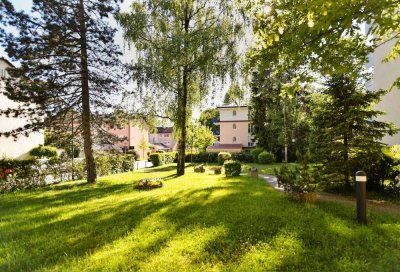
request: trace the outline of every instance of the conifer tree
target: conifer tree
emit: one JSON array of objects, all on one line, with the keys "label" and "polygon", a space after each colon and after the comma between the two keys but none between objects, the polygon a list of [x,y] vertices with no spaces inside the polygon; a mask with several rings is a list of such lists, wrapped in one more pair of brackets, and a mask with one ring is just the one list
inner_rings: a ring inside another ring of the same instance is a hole
[{"label": "conifer tree", "polygon": [[[82,134],[84,142],[84,150],[87,167],[87,182],[96,182],[96,172],[92,146],[94,129],[100,128],[104,120],[100,116],[113,106],[113,94],[118,93],[120,72],[119,49],[114,43],[115,30],[107,22],[109,16],[118,12],[120,0],[34,0],[32,10],[29,14],[17,11],[8,1],[2,0],[3,25],[7,24],[16,29],[17,35],[3,30],[0,40],[10,58],[20,63],[19,67],[10,70],[11,79],[7,80],[6,95],[11,99],[22,103],[18,109],[5,109],[2,114],[28,117],[31,121],[25,126],[6,133],[6,136],[13,136],[23,133],[27,134],[31,131],[35,131],[48,127],[54,130],[64,129],[75,122],[80,123],[76,130]],[[78,115],[77,120],[70,120],[74,114]]]},{"label": "conifer tree", "polygon": [[313,107],[314,143],[320,160],[323,164],[323,171],[327,174],[331,174],[335,173],[340,175],[340,180],[344,181],[345,188],[349,190],[351,186],[350,180],[352,175],[362,167],[368,166],[366,162],[380,152],[383,145],[380,141],[387,134],[392,135],[396,131],[392,125],[378,120],[375,118],[384,113],[373,109],[373,105],[381,99],[379,98],[387,92],[383,90],[375,91],[367,91],[362,83],[348,76],[341,74],[336,74],[327,79],[325,90],[314,98]]}]

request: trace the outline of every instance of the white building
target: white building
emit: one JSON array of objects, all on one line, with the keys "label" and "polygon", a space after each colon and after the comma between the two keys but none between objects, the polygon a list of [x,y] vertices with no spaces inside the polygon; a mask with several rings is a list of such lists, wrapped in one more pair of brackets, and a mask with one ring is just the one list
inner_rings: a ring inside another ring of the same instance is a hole
[{"label": "white building", "polygon": [[[388,53],[392,50],[395,40],[386,43],[378,47],[373,54],[373,89],[376,90],[383,89],[388,90],[396,79],[400,76],[400,61],[399,57],[395,60],[384,63],[382,61]],[[400,90],[394,88],[382,98],[381,102],[376,105],[375,109],[388,113],[385,115],[380,117],[381,120],[394,123],[400,129]],[[391,145],[400,144],[400,133],[393,136],[386,136],[383,140],[384,143]]]},{"label": "white building", "polygon": [[[40,132],[34,132],[36,133],[31,133],[28,137],[21,135],[16,139],[12,137],[8,137],[0,136],[0,159],[5,158],[24,159],[29,157],[29,151],[34,147],[44,144],[44,134]],[[1,79],[8,76],[6,69],[13,66],[10,62],[4,58],[0,57],[0,109],[3,110],[10,108],[17,108],[19,104],[9,99],[3,94],[5,86],[5,82]],[[0,115],[0,132],[6,132],[24,126],[29,121],[25,118],[7,117],[3,115]]]}]

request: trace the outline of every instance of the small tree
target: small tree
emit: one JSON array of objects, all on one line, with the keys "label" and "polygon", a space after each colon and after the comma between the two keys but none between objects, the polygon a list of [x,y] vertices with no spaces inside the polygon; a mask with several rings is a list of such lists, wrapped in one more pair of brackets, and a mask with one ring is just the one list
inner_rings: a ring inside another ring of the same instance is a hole
[{"label": "small tree", "polygon": [[323,164],[325,173],[330,174],[335,173],[339,174],[344,182],[346,190],[350,189],[350,179],[357,169],[361,167],[363,162],[381,152],[383,144],[379,141],[387,134],[392,135],[396,132],[393,125],[376,120],[376,117],[383,113],[373,109],[373,104],[377,102],[387,91],[366,91],[364,87],[355,80],[343,74],[331,76],[326,83],[327,88],[320,94],[315,97],[313,103],[313,118],[315,145],[319,157]]},{"label": "small tree", "polygon": [[142,158],[145,158],[145,151],[147,151],[148,150],[150,145],[147,139],[145,138],[143,134],[142,135],[142,136],[139,143],[138,148],[142,150],[142,156],[143,154]]}]

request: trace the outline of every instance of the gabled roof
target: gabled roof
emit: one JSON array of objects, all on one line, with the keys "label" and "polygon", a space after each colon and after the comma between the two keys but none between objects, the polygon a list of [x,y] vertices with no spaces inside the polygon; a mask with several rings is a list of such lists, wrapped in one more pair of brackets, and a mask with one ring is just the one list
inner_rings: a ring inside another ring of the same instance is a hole
[{"label": "gabled roof", "polygon": [[10,66],[14,68],[16,67],[7,59],[3,57],[0,57],[0,60],[2,60],[8,64]]},{"label": "gabled roof", "polygon": [[157,133],[173,133],[173,127],[157,127]]}]

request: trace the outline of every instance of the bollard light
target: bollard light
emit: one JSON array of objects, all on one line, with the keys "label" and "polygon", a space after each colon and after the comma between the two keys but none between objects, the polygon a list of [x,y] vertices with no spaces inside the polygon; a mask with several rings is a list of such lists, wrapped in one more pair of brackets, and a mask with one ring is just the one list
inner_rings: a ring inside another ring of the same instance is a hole
[{"label": "bollard light", "polygon": [[366,193],[366,188],[367,176],[365,172],[363,171],[358,171],[355,176],[356,182],[356,192],[357,212],[357,219],[358,223],[362,224],[366,224],[367,222],[366,209],[366,202],[367,198]]}]

